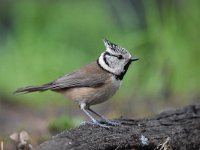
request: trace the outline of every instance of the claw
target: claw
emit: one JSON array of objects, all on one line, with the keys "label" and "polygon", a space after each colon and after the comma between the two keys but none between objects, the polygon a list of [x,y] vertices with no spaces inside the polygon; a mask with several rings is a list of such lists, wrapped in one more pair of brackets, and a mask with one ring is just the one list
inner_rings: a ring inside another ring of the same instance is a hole
[{"label": "claw", "polygon": [[95,121],[93,122],[89,121],[85,121],[83,122],[79,125],[84,125],[88,124],[93,125],[97,125],[104,128],[109,128],[109,126],[99,123],[101,122]]},{"label": "claw", "polygon": [[105,120],[107,124],[114,126],[120,126],[122,124],[120,123],[108,120]]},{"label": "claw", "polygon": [[94,124],[92,125],[97,125],[104,128],[109,128],[109,126],[102,124],[97,121],[91,122]]},{"label": "claw", "polygon": [[109,119],[97,112],[96,112],[90,108],[87,109],[101,118],[101,119],[105,121],[105,123],[106,123],[112,126],[118,126],[122,124],[120,123],[114,122],[109,120]]}]

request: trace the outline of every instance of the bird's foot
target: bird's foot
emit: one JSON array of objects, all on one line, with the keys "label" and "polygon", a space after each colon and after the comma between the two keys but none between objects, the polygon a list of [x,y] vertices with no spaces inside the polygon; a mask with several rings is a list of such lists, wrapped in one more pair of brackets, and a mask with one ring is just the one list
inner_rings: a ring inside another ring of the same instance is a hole
[{"label": "bird's foot", "polygon": [[99,122],[95,120],[96,121],[85,121],[81,123],[81,125],[85,125],[88,124],[93,125],[97,125],[104,128],[108,128],[110,127],[106,125]]},{"label": "bird's foot", "polygon": [[108,120],[107,118],[105,121],[105,122],[110,125],[113,126],[120,126],[121,124],[121,123]]}]

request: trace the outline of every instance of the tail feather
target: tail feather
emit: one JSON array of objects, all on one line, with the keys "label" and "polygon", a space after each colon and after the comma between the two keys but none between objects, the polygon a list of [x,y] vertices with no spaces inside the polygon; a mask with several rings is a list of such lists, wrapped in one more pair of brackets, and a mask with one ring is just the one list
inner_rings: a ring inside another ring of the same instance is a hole
[{"label": "tail feather", "polygon": [[27,93],[41,91],[45,91],[50,89],[50,84],[44,84],[46,85],[36,86],[29,86],[20,88],[15,91],[14,94],[19,93],[25,93],[23,94]]}]

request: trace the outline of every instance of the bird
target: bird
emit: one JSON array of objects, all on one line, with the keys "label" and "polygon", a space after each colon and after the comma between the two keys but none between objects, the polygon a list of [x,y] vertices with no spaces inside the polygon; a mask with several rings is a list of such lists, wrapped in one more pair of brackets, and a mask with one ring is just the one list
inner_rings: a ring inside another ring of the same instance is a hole
[{"label": "bird", "polygon": [[[80,69],[73,72],[65,75],[49,83],[38,86],[28,86],[17,89],[14,93],[23,93],[23,94],[27,93],[45,91],[49,90],[63,94],[66,98],[71,100],[77,102],[81,110],[91,119],[91,123],[98,126],[107,128],[109,124],[111,126],[115,125],[119,125],[119,123],[110,120],[101,114],[97,112],[90,108],[90,106],[102,103],[110,99],[117,91],[120,87],[122,83],[123,78],[132,62],[139,60],[134,56],[132,56],[128,50],[118,45],[113,43],[106,39],[102,39],[105,46],[105,50],[101,54],[97,60],[85,66]],[[98,121],[91,114],[95,115],[101,118],[105,123]]]}]

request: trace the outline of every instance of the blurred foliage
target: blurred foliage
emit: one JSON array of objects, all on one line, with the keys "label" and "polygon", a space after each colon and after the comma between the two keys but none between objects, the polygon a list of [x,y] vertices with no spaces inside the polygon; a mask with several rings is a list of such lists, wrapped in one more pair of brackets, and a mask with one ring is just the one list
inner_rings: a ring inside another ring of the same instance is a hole
[{"label": "blurred foliage", "polygon": [[57,133],[58,133],[65,130],[67,128],[71,128],[78,125],[82,122],[84,121],[80,118],[72,118],[65,116],[67,115],[62,115],[64,116],[61,116],[52,120],[51,122],[50,120],[49,126],[49,130],[52,134]]},{"label": "blurred foliage", "polygon": [[[131,66],[125,78],[123,86],[117,95],[118,99],[134,96],[177,95],[183,96],[199,95],[200,89],[200,71],[199,67],[200,63],[200,44],[199,40],[200,14],[200,1],[194,0],[189,2],[186,0],[152,1],[129,0],[125,1],[119,0],[99,1],[95,0],[75,1],[68,0],[66,1],[60,0],[56,1],[50,0],[28,0],[30,1],[22,0],[17,1],[11,0],[9,1],[0,1],[0,93],[6,95],[10,95],[18,87],[29,85],[37,85],[49,82],[84,65],[96,60],[100,54],[105,49],[101,39],[104,37],[130,50],[131,53],[139,57],[140,60]],[[56,93],[43,94],[28,94],[19,98],[30,99],[31,104],[42,104],[46,98],[47,101],[59,98]]]}]

